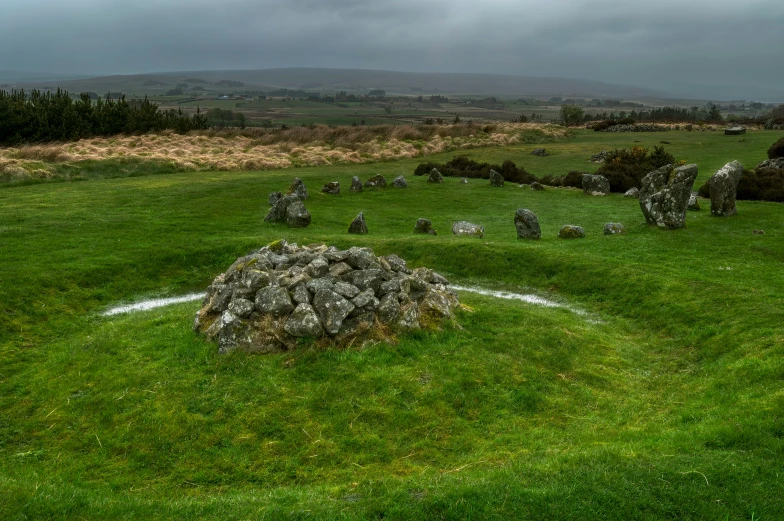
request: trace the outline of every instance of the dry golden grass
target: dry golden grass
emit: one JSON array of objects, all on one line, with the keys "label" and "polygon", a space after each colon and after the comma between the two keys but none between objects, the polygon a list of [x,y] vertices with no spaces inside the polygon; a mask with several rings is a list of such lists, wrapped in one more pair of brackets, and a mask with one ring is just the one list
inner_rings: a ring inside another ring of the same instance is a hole
[{"label": "dry golden grass", "polygon": [[57,143],[0,149],[0,173],[15,171],[13,176],[30,175],[37,169],[46,170],[46,164],[124,158],[166,161],[186,170],[263,170],[305,166],[375,162],[414,157],[455,150],[525,142],[532,139],[564,137],[568,131],[563,127],[552,125],[503,123],[483,126],[462,124],[454,125],[354,127],[331,127],[320,125],[283,129],[210,130],[181,135],[169,131],[158,134],[87,139],[72,143]]}]

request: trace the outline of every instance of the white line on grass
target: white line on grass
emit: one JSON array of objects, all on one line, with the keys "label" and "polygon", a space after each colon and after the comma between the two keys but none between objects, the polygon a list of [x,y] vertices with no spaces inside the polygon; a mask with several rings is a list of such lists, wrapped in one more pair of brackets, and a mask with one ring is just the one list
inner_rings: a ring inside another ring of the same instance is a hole
[{"label": "white line on grass", "polygon": [[104,316],[109,316],[131,312],[148,310],[173,304],[188,302],[204,299],[205,293],[192,293],[183,296],[166,298],[154,299],[143,301],[137,303],[111,308],[103,313]]}]

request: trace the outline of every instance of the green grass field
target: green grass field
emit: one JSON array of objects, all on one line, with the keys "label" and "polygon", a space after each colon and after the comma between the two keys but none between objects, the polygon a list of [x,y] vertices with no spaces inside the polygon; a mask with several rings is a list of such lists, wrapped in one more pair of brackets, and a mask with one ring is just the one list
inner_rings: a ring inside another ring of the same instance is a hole
[{"label": "green grass field", "polygon": [[[257,172],[186,172],[1,188],[0,202],[0,519],[27,519],[456,519],[779,520],[784,512],[784,205],[739,201],[737,217],[715,219],[706,211],[689,213],[686,230],[664,231],[646,226],[636,201],[619,196],[589,197],[576,190],[533,191],[510,184],[498,190],[481,180],[430,185],[411,174],[419,161],[408,161]],[[198,302],[108,318],[99,314],[114,304],[202,290],[238,256],[281,237],[293,242],[372,246],[378,254],[397,253],[412,265],[432,267],[456,283],[545,295],[585,313],[463,293],[459,326],[401,337],[398,343],[325,351],[307,343],[280,355],[217,355],[217,347],[190,331]],[[574,137],[546,145],[552,156],[531,157],[532,145],[469,150],[466,154],[483,161],[513,160],[537,175],[597,169],[587,158],[601,149],[668,142],[674,156],[700,165],[699,185],[730,159],[754,167],[781,132],[753,132],[740,139],[714,133],[606,134],[578,132]],[[268,192],[285,189],[295,175],[305,179],[313,225],[295,230],[263,223]],[[330,196],[319,193],[322,184],[336,179],[347,189],[354,174],[364,179],[375,173],[408,177],[409,188]],[[512,218],[517,208],[531,208],[542,222],[542,241],[517,241]],[[485,239],[455,238],[449,228],[461,218],[486,226]],[[588,238],[566,242],[555,237],[561,224],[583,225]],[[349,221],[363,210],[371,233],[365,236],[347,235]],[[415,236],[410,233],[418,216],[431,219],[439,236]],[[602,236],[602,225],[613,220],[626,224],[627,235]],[[441,162],[455,154],[428,157]]]}]

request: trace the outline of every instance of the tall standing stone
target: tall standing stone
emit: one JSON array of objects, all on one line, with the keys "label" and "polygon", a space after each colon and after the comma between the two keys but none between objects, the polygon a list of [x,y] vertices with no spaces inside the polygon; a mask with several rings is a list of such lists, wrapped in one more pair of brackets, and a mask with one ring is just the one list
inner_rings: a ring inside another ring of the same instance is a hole
[{"label": "tall standing stone", "polygon": [[494,187],[503,187],[504,183],[504,177],[499,173],[491,169],[489,175],[490,185]]},{"label": "tall standing stone", "polygon": [[353,192],[362,192],[363,188],[361,179],[357,176],[353,176],[351,182],[350,191]]},{"label": "tall standing stone", "polygon": [[675,229],[685,227],[686,212],[694,182],[698,174],[698,168],[696,164],[682,166],[674,169],[672,165],[667,165],[651,172],[643,178],[639,196],[640,207],[648,223],[663,228]]},{"label": "tall standing stone", "polygon": [[717,216],[730,216],[737,214],[736,203],[736,196],[738,183],[743,174],[743,165],[737,161],[732,161],[722,168],[708,180],[708,184],[711,201],[711,214]]},{"label": "tall standing stone", "polygon": [[309,197],[308,192],[302,179],[296,177],[293,182],[290,186],[287,192],[287,195],[296,195],[303,201]]},{"label": "tall standing stone", "polygon": [[517,231],[517,235],[519,239],[541,239],[541,228],[537,216],[532,212],[530,210],[521,208],[516,211],[514,219],[515,226]]},{"label": "tall standing stone", "polygon": [[363,212],[360,212],[351,223],[348,230],[348,233],[355,234],[368,234],[368,229],[364,217]]}]

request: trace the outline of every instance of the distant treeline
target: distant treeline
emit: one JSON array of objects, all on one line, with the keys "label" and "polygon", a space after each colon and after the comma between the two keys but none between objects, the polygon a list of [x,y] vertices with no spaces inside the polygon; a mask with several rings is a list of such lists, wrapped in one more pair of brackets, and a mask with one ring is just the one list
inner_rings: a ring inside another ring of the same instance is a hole
[{"label": "distant treeline", "polygon": [[180,110],[163,111],[146,99],[137,103],[129,103],[124,96],[114,99],[108,96],[93,101],[89,93],[83,93],[75,100],[65,91],[58,89],[56,93],[34,90],[27,94],[24,90],[0,91],[0,145],[15,145],[34,142],[67,141],[98,136],[108,136],[120,134],[134,134],[170,130],[181,132],[208,128],[207,118],[199,111],[191,117]]},{"label": "distant treeline", "polygon": [[709,105],[703,108],[693,107],[689,108],[673,107],[670,106],[655,108],[648,110],[633,110],[629,112],[621,111],[618,113],[612,112],[608,114],[607,112],[599,113],[593,115],[585,114],[585,121],[598,120],[621,120],[628,119],[636,122],[640,121],[653,122],[697,122],[701,121],[719,123],[725,121],[717,105]]}]

